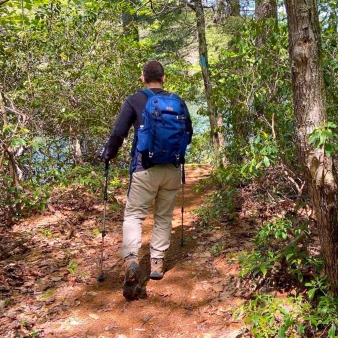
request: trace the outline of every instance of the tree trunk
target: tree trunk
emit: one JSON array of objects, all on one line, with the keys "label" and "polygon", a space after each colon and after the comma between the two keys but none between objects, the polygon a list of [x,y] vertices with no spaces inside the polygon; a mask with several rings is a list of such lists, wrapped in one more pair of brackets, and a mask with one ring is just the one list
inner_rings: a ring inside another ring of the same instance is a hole
[{"label": "tree trunk", "polygon": [[[275,19],[277,25],[277,0],[256,0],[255,10],[255,14],[256,20],[259,23],[265,23],[267,18],[268,19]],[[265,42],[266,37],[269,33],[269,29],[263,29],[260,34],[256,39],[256,46],[262,46]]]},{"label": "tree trunk", "polygon": [[195,1],[196,18],[198,35],[200,64],[204,83],[206,97],[208,113],[210,125],[211,135],[212,142],[216,157],[221,160],[220,163],[224,165],[226,163],[225,158],[221,159],[221,149],[223,149],[225,145],[225,139],[222,133],[223,125],[223,120],[222,115],[217,113],[214,106],[212,102],[212,88],[208,65],[208,53],[206,41],[205,30],[205,23],[204,12],[201,0]]},{"label": "tree trunk", "polygon": [[84,163],[81,148],[80,142],[78,138],[76,136],[75,139],[75,144],[74,148],[76,163],[82,166],[84,165]]},{"label": "tree trunk", "polygon": [[229,11],[229,15],[232,16],[240,16],[240,0],[227,0],[228,5],[230,9]]},{"label": "tree trunk", "polygon": [[129,9],[122,13],[122,22],[124,34],[127,36],[131,36],[132,37],[134,41],[138,42],[139,40],[138,23],[137,25],[136,15],[133,10]]},{"label": "tree trunk", "polygon": [[[12,179],[12,185],[18,189],[22,188],[20,186],[20,180],[17,173],[17,165],[13,154],[13,150],[3,142],[2,143],[2,151],[1,160],[0,164],[1,164],[0,170],[2,171],[3,167],[2,166],[3,160],[6,156],[6,153],[9,161],[9,167]],[[1,91],[0,94],[0,108],[3,118],[3,126],[7,126],[8,122],[7,114],[2,95]]]},{"label": "tree trunk", "polygon": [[[257,59],[263,59],[263,65],[264,63],[264,54],[262,53],[260,48],[263,47],[266,42],[266,39],[269,34],[271,34],[271,27],[268,20],[274,19],[277,25],[277,0],[256,0],[255,13],[255,17],[256,21],[260,28],[259,33],[256,38],[255,43],[256,48],[257,46]],[[269,119],[265,115],[265,107],[254,98],[254,102],[255,110],[257,116],[262,116],[266,119]],[[267,124],[271,127],[273,124],[273,120],[274,116],[272,116],[272,122]],[[273,136],[275,132],[272,127],[271,130]]]},{"label": "tree trunk", "polygon": [[[292,68],[293,102],[296,125],[295,135],[298,154],[309,190],[309,194],[314,208],[326,273],[332,286],[338,285],[338,244],[337,207],[337,181],[332,158],[325,154],[323,147],[316,148],[309,143],[309,136],[314,130],[324,126],[327,121],[324,82],[321,61],[321,51],[320,30],[316,0],[285,0],[288,20],[289,38],[289,51]],[[338,289],[333,290],[337,297]]]},{"label": "tree trunk", "polygon": [[218,23],[224,21],[227,17],[232,16],[240,16],[240,4],[239,0],[217,0],[216,3],[216,13],[213,20],[214,23]]},{"label": "tree trunk", "polygon": [[256,0],[255,9],[255,15],[256,19],[272,18],[276,18],[277,20],[277,0]]},{"label": "tree trunk", "polygon": [[[3,180],[3,184],[5,188],[3,192],[2,192],[6,200],[19,200],[19,195],[18,191],[21,189],[20,182],[17,172],[17,165],[13,153],[12,149],[3,142],[1,142],[0,171],[1,177],[5,177],[9,169],[9,172],[12,180],[9,183],[7,180]],[[9,213],[7,216],[7,221],[10,225],[12,223],[12,219],[16,212],[21,211],[21,203],[17,203],[14,207],[13,203],[6,203],[9,207]],[[5,127],[8,123],[8,119],[6,110],[5,105],[3,99],[2,93],[0,91],[0,109],[2,116],[3,120],[1,124]],[[4,161],[7,157],[8,161],[8,168],[7,171],[4,167]],[[8,188],[16,188],[10,193]]]}]

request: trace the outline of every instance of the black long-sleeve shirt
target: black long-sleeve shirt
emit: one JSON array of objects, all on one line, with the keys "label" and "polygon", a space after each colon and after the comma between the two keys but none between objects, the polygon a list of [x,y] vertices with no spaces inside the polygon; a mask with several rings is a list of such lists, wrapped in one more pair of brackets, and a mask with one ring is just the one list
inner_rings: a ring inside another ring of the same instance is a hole
[{"label": "black long-sleeve shirt", "polygon": [[[128,96],[123,104],[105,148],[103,155],[103,159],[109,160],[116,157],[120,147],[122,146],[124,140],[127,136],[131,127],[134,126],[134,139],[136,139],[137,132],[141,124],[143,124],[142,119],[142,114],[147,102],[147,97],[145,93],[141,92],[136,92],[135,94]],[[170,96],[170,93],[160,88],[149,88],[155,95],[160,93],[166,95]],[[187,121],[188,123],[189,132],[190,138],[189,143],[191,142],[191,138],[193,133],[192,123],[191,123],[190,114]],[[186,106],[185,102],[181,99],[183,104]]]}]

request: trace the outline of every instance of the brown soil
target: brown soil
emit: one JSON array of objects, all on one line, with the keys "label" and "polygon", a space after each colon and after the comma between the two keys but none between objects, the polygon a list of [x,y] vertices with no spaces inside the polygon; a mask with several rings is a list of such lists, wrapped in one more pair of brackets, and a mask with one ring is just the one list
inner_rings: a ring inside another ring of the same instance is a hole
[{"label": "brown soil", "polygon": [[[103,270],[105,278],[101,283],[96,279],[100,275],[101,235],[103,208],[102,195],[95,199],[83,188],[63,190],[53,194],[48,211],[25,220],[1,235],[0,247],[5,249],[1,252],[0,273],[0,337],[9,337],[121,337],[248,337],[245,324],[233,313],[243,301],[246,290],[242,290],[239,281],[236,253],[251,246],[252,231],[247,223],[224,221],[211,231],[200,230],[198,217],[193,211],[204,205],[206,198],[213,190],[205,188],[196,193],[194,188],[199,181],[208,177],[210,170],[209,166],[187,166],[184,193],[184,246],[181,245],[181,233],[182,215],[181,211],[182,195],[178,196],[174,219],[171,245],[167,258],[167,272],[161,281],[149,280],[149,241],[152,229],[152,219],[151,214],[144,223],[143,234],[143,245],[140,253],[141,265],[146,286],[144,298],[130,302],[125,300],[122,294],[123,276],[122,262],[120,258],[121,230],[126,189],[110,190],[106,221],[107,235],[104,240]],[[113,194],[121,206],[121,210],[113,210]]]}]

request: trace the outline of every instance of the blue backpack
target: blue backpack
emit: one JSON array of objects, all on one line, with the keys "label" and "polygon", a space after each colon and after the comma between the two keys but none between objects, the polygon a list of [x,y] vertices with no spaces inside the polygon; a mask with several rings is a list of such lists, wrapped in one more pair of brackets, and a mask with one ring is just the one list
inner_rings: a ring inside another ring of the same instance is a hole
[{"label": "blue backpack", "polygon": [[155,94],[149,89],[140,90],[147,95],[148,99],[142,115],[143,123],[140,127],[137,134],[137,144],[135,158],[140,153],[149,161],[154,164],[175,164],[177,167],[185,162],[185,153],[190,137],[187,123],[188,113],[186,107],[176,94],[170,94],[170,96],[162,94]]}]

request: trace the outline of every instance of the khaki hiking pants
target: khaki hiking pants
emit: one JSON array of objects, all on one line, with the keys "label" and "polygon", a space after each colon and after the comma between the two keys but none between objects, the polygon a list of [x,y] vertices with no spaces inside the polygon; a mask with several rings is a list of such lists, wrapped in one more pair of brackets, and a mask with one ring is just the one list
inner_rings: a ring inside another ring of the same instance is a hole
[{"label": "khaki hiking pants", "polygon": [[176,196],[179,190],[181,182],[181,170],[170,163],[169,165],[156,165],[144,171],[136,172],[133,173],[131,183],[124,214],[123,231],[123,239],[122,244],[121,257],[124,258],[131,254],[137,255],[141,246],[142,240],[142,224],[148,213],[153,201],[155,200],[154,207],[154,225],[152,235],[150,242],[150,252],[151,258],[164,258],[166,252],[170,244],[171,231],[172,227],[172,219]]}]

